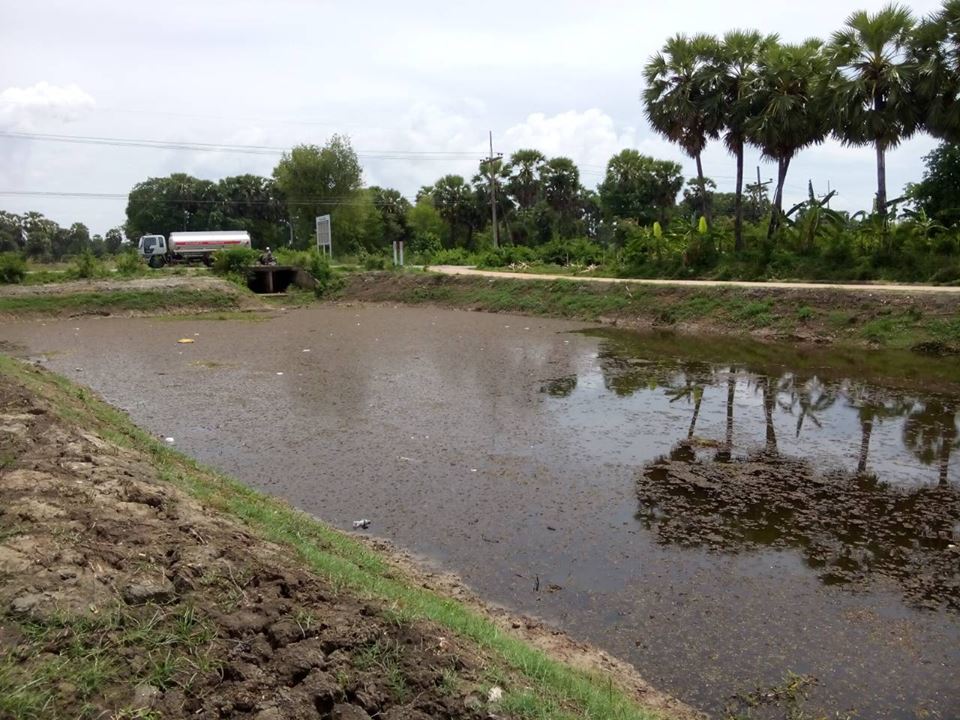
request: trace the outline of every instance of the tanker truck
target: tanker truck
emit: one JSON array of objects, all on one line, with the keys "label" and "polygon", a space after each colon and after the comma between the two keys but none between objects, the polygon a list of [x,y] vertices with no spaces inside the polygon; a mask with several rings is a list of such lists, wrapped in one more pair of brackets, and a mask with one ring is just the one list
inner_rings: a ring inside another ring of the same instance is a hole
[{"label": "tanker truck", "polygon": [[140,256],[146,259],[151,268],[159,268],[168,263],[201,261],[208,265],[212,264],[213,253],[219,250],[237,247],[251,248],[251,241],[248,231],[205,231],[203,232],[172,232],[168,240],[162,235],[145,235],[140,238],[138,248]]}]

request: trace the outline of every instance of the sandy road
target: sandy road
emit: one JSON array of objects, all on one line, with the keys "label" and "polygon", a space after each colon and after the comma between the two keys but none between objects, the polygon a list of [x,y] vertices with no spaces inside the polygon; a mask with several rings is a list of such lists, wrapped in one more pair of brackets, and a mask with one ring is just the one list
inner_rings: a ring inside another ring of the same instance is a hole
[{"label": "sandy road", "polygon": [[569,280],[605,283],[625,283],[643,285],[654,285],[684,287],[731,287],[768,289],[772,288],[794,290],[835,290],[865,293],[915,293],[960,295],[960,286],[938,286],[907,284],[871,284],[867,283],[855,284],[743,281],[614,278],[580,275],[575,276],[565,275],[479,270],[472,267],[439,265],[429,267],[430,271],[448,275],[465,275],[498,278],[532,280]]}]

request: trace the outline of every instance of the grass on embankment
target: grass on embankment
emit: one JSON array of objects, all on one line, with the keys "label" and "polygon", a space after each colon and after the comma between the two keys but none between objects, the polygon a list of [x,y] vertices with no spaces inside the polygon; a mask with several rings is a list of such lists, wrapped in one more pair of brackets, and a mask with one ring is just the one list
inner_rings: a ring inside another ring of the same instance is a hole
[{"label": "grass on embankment", "polygon": [[570,668],[498,627],[494,622],[464,604],[421,587],[404,578],[385,558],[357,541],[274,499],[210,470],[162,444],[134,425],[125,415],[64,378],[0,355],[0,372],[47,400],[65,421],[74,422],[116,444],[145,453],[163,480],[183,489],[209,507],[241,519],[255,533],[294,552],[308,566],[340,589],[389,604],[404,619],[428,619],[473,642],[494,664],[488,675],[507,685],[502,710],[523,718],[589,718],[597,720],[647,720],[655,717],[619,690],[608,678]]},{"label": "grass on embankment", "polygon": [[960,296],[931,294],[879,293],[816,289],[702,287],[579,282],[575,280],[533,280],[440,275],[428,273],[367,273],[350,275],[340,297],[347,299],[436,304],[441,306],[495,312],[510,312],[593,321],[612,321],[625,326],[649,326],[678,329],[693,328],[699,331],[890,348],[911,348],[925,343],[930,350],[945,352],[960,350]]},{"label": "grass on embankment", "polygon": [[234,310],[241,307],[238,295],[217,290],[176,288],[160,290],[114,290],[99,292],[82,292],[12,295],[0,296],[0,314],[15,315],[97,314],[139,313],[148,314],[184,310]]}]

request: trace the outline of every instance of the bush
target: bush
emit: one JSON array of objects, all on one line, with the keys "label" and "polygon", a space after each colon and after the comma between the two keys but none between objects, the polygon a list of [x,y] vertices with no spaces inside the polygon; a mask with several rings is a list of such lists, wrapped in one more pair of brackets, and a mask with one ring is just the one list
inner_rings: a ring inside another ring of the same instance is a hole
[{"label": "bush", "polygon": [[597,265],[602,263],[604,258],[604,249],[595,243],[583,238],[572,240],[564,240],[556,239],[549,242],[539,248],[540,259],[545,263],[561,265],[577,264],[584,265]]},{"label": "bush", "polygon": [[496,249],[491,249],[479,255],[477,259],[477,266],[491,268],[498,267],[503,267],[516,264],[536,262],[538,258],[537,252],[533,249],[525,246],[503,246]]},{"label": "bush", "polygon": [[430,257],[442,251],[442,245],[440,237],[436,233],[429,231],[416,233],[409,244],[410,251],[415,254]]},{"label": "bush", "polygon": [[380,270],[384,270],[386,267],[386,258],[381,255],[366,255],[363,259],[363,265],[364,269],[369,271]]},{"label": "bush", "polygon": [[455,248],[451,249],[445,249],[438,252],[433,255],[430,260],[430,264],[437,265],[468,265],[475,264],[475,258],[468,253],[462,248]]},{"label": "bush", "polygon": [[227,276],[241,276],[245,278],[250,267],[259,260],[259,252],[251,248],[238,247],[217,251],[214,256],[212,269],[214,273]]},{"label": "bush", "polygon": [[23,257],[17,253],[10,252],[0,253],[0,283],[10,284],[22,282],[27,273],[27,264]]},{"label": "bush", "polygon": [[136,251],[128,250],[117,255],[115,261],[116,270],[119,275],[124,276],[133,276],[141,274],[145,272],[145,265]]},{"label": "bush", "polygon": [[300,251],[282,249],[277,251],[277,259],[279,264],[288,265],[299,268],[307,272],[316,280],[315,293],[318,298],[342,285],[342,279],[332,270],[327,256],[320,253],[315,249]]},{"label": "bush", "polygon": [[90,250],[83,251],[83,253],[76,257],[71,267],[67,272],[68,276],[80,279],[90,279],[103,276],[107,273],[104,266]]}]

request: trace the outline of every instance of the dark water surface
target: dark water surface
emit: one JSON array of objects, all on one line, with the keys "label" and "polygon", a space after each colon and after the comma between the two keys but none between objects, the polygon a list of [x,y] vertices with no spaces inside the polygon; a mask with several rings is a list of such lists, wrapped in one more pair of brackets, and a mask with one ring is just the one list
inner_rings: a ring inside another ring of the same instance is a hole
[{"label": "dark water surface", "polygon": [[[694,705],[718,714],[732,695],[779,683],[788,671],[817,677],[806,709],[828,713],[856,710],[861,718],[960,718],[960,494],[959,363],[901,354],[802,352],[789,347],[580,329],[568,322],[420,308],[326,307],[297,310],[266,322],[139,319],[99,319],[9,323],[0,328],[0,339],[98,391],[156,434],[174,437],[178,448],[341,527],[365,516],[376,532],[460,575],[484,597],[543,618],[634,663],[648,680]],[[687,477],[684,467],[720,475]]]}]

